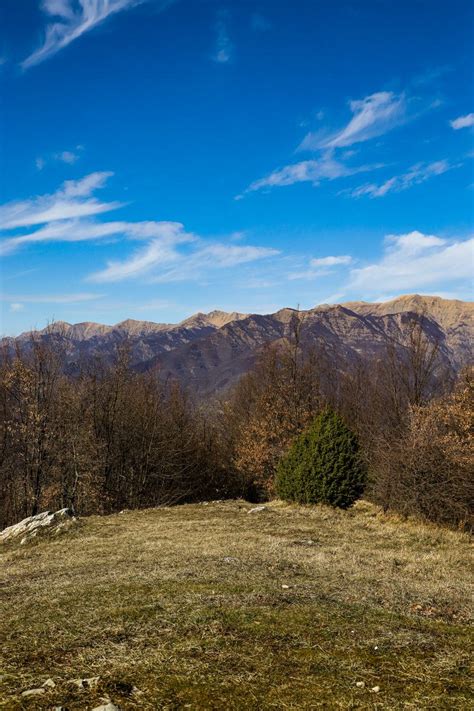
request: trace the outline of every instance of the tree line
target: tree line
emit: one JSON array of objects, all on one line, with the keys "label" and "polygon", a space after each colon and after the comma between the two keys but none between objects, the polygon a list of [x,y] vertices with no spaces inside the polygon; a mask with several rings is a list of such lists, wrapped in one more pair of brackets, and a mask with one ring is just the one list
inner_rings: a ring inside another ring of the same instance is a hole
[{"label": "tree line", "polygon": [[288,339],[262,349],[254,366],[224,398],[203,404],[196,401],[175,382],[163,382],[158,372],[140,373],[131,368],[127,342],[118,347],[114,364],[106,366],[99,356],[81,364],[80,373],[66,376],[64,340],[51,336],[48,340],[32,337],[26,348],[4,349],[0,363],[0,528],[45,509],[70,508],[79,514],[108,513],[121,510],[237,496],[260,502],[276,495],[277,472],[301,433],[309,431],[322,412],[336,413],[356,439],[367,475],[365,496],[388,509],[453,526],[472,527],[474,439],[474,379],[469,368],[456,378],[444,364],[439,344],[426,337],[422,317],[413,317],[401,341],[388,341],[377,357],[350,360],[323,341],[309,344],[305,339],[304,318],[295,316]]}]

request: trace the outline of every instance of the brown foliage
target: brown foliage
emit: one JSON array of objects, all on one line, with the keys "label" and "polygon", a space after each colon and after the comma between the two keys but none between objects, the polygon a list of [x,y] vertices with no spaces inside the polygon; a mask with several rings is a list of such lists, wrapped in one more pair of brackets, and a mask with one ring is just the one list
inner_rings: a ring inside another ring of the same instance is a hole
[{"label": "brown foliage", "polygon": [[277,464],[293,440],[327,404],[341,415],[352,431],[357,432],[371,477],[371,489],[366,493],[384,507],[451,525],[471,525],[473,443],[472,438],[473,397],[472,376],[468,374],[450,397],[452,378],[443,365],[441,344],[428,335],[423,315],[410,318],[373,360],[346,361],[323,340],[316,349],[305,340],[304,319],[296,313],[288,324],[287,337],[262,351],[253,372],[246,374],[225,403],[204,413],[175,383],[164,383],[157,373],[142,374],[132,370],[126,341],[118,347],[114,365],[105,365],[99,359],[82,364],[79,374],[75,364],[75,378],[66,377],[65,339],[51,337],[47,343],[33,338],[20,350],[5,352],[0,360],[0,527],[47,508],[69,507],[81,513],[100,513],[202,499],[243,495],[255,500],[271,498]]},{"label": "brown foliage", "polygon": [[380,444],[376,457],[378,469],[373,491],[374,498],[386,508],[392,508],[404,514],[409,514],[447,525],[473,529],[474,519],[474,380],[472,371],[464,374],[452,394],[423,406],[413,406],[407,414],[407,426],[403,436],[392,442],[386,441]]},{"label": "brown foliage", "polygon": [[233,440],[233,463],[244,482],[244,487],[248,496],[257,500],[271,497],[274,493],[274,477],[279,461],[291,442],[310,422],[320,410],[325,400],[322,383],[328,381],[330,370],[325,350],[303,349],[300,341],[302,322],[294,322],[290,338],[263,351],[253,371],[242,378],[226,407],[226,425]]},{"label": "brown foliage", "polygon": [[156,375],[135,373],[130,369],[127,347],[120,347],[114,367],[106,368],[98,361],[90,364],[80,377],[70,379],[64,375],[63,352],[53,344],[47,346],[33,340],[25,353],[5,354],[0,371],[0,525],[6,525],[47,508],[69,507],[81,513],[109,512],[124,508],[139,508],[221,495],[225,485],[222,469],[216,466],[215,440],[206,420],[175,383],[163,384]]}]

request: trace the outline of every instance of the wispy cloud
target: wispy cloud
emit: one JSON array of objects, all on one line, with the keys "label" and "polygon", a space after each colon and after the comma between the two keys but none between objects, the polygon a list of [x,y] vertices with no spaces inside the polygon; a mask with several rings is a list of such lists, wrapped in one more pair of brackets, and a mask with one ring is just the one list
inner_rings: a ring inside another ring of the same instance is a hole
[{"label": "wispy cloud", "polygon": [[[22,69],[27,69],[44,61],[54,55],[80,37],[108,19],[110,16],[148,1],[149,0],[43,0],[41,5],[43,12],[50,18],[45,30],[45,37],[41,46],[37,49],[21,63]],[[161,0],[162,10],[174,1],[173,0]]]},{"label": "wispy cloud", "polygon": [[228,29],[229,13],[225,10],[221,10],[218,15],[218,18],[216,24],[216,47],[213,59],[218,63],[226,63],[231,60],[233,51],[233,46],[229,36]]},{"label": "wispy cloud", "polygon": [[78,154],[71,151],[64,151],[58,154],[57,155],[57,159],[65,163],[73,165],[79,158]]},{"label": "wispy cloud", "polygon": [[362,294],[384,293],[391,292],[398,293],[410,290],[418,291],[428,287],[438,288],[447,282],[471,281],[474,259],[474,239],[470,238],[462,241],[452,241],[433,235],[427,235],[417,231],[405,234],[388,236],[385,241],[385,252],[380,261],[361,268],[352,269],[348,290]]},{"label": "wispy cloud", "polygon": [[323,137],[320,131],[313,133],[308,133],[300,145],[300,150],[315,150],[323,148],[337,148],[350,146],[383,135],[406,120],[407,102],[404,94],[396,94],[392,92],[382,91],[370,95],[360,100],[350,101],[349,106],[353,117],[345,127],[334,133]]},{"label": "wispy cloud", "polygon": [[180,263],[155,278],[156,282],[164,282],[180,281],[199,278],[203,273],[218,269],[224,269],[254,262],[278,255],[279,251],[272,248],[248,245],[244,246],[225,243],[216,243],[206,244],[202,242],[192,254],[181,256]]},{"label": "wispy cloud", "polygon": [[431,67],[427,68],[427,69],[414,77],[411,82],[411,85],[415,87],[436,85],[448,74],[454,70],[454,65],[441,65],[443,66]]},{"label": "wispy cloud", "polygon": [[155,235],[145,246],[137,250],[129,257],[122,261],[109,261],[106,268],[90,275],[89,281],[100,282],[116,282],[148,274],[158,266],[172,262],[180,258],[176,247],[180,244],[192,242],[196,239],[194,235],[185,232],[182,223],[162,223],[164,228],[160,231],[160,223],[155,223]]},{"label": "wispy cloud", "polygon": [[318,159],[307,160],[285,166],[274,171],[264,178],[255,181],[240,195],[235,199],[240,199],[247,193],[279,186],[286,186],[302,182],[309,182],[316,186],[323,180],[333,180],[380,168],[381,164],[350,166],[334,157],[332,151],[327,151]]},{"label": "wispy cloud", "polygon": [[5,239],[0,242],[0,254],[6,255],[12,253],[27,244],[50,242],[76,242],[100,240],[116,236],[123,237],[134,240],[147,240],[155,237],[165,237],[181,229],[183,225],[174,222],[158,221],[131,222],[121,221],[106,222],[102,223],[78,219],[55,222],[49,224],[33,232]]},{"label": "wispy cloud", "polygon": [[290,272],[288,275],[288,280],[310,279],[308,280],[314,279],[317,277],[323,277],[332,274],[335,268],[350,265],[354,259],[349,255],[339,255],[337,256],[330,256],[315,258],[311,259],[309,263],[310,268],[294,272]]},{"label": "wispy cloud", "polygon": [[87,292],[81,292],[83,293],[42,295],[12,295],[4,294],[0,295],[0,301],[12,302],[12,305],[21,306],[26,303],[37,304],[65,304],[85,302],[99,299],[103,295]]},{"label": "wispy cloud", "polygon": [[459,167],[460,164],[452,164],[447,160],[441,160],[430,163],[419,163],[413,166],[405,173],[391,178],[380,184],[368,183],[353,189],[341,191],[341,194],[346,194],[358,198],[364,196],[368,196],[371,198],[380,198],[392,192],[400,192],[408,189],[415,185],[423,183],[431,178],[442,174],[454,168]]},{"label": "wispy cloud", "polygon": [[65,163],[69,165],[73,165],[81,158],[81,153],[85,148],[81,145],[77,145],[74,150],[66,150],[46,155],[38,156],[35,161],[36,166],[39,171],[43,170],[48,163],[54,161]]},{"label": "wispy cloud", "polygon": [[342,265],[346,265],[352,262],[352,257],[349,255],[342,255],[340,256],[330,256],[319,258],[315,258],[310,261],[310,265],[313,267],[330,267]]},{"label": "wispy cloud", "polygon": [[[152,282],[173,282],[200,278],[205,271],[233,267],[278,254],[277,250],[249,245],[245,246],[223,243],[207,243],[194,235],[179,230],[175,235],[162,239],[155,239],[123,261],[110,261],[106,268],[90,276],[89,280],[95,282],[115,282],[147,275]],[[180,251],[179,245],[188,244],[187,251]]]},{"label": "wispy cloud", "polygon": [[451,127],[455,130],[457,130],[474,126],[474,112],[466,115],[458,117],[450,122]]},{"label": "wispy cloud", "polygon": [[[265,177],[255,181],[240,195],[235,198],[240,199],[247,193],[276,186],[286,186],[301,182],[310,182],[316,186],[323,180],[332,180],[346,177],[380,168],[383,164],[364,164],[357,166],[348,165],[347,161],[355,154],[351,151],[343,151],[339,153],[340,157],[335,157],[339,149],[344,149],[355,144],[383,135],[407,119],[407,100],[405,94],[396,94],[392,92],[382,91],[370,95],[360,100],[349,102],[352,117],[345,127],[333,133],[323,129],[308,133],[298,147],[298,151],[309,151],[317,153],[319,157],[287,165],[272,172]],[[320,113],[317,118],[324,119],[324,114]]]},{"label": "wispy cloud", "polygon": [[0,207],[0,230],[31,226],[75,218],[91,216],[110,211],[120,206],[119,202],[103,202],[92,196],[95,191],[103,187],[108,179],[114,174],[110,172],[95,172],[79,180],[67,180],[56,193],[40,196],[26,200],[10,202]]},{"label": "wispy cloud", "polygon": [[[146,243],[121,260],[109,260],[104,268],[90,275],[87,280],[100,283],[118,282],[144,276],[150,281],[165,281],[194,280],[206,272],[233,267],[278,254],[277,250],[267,247],[238,244],[245,237],[244,233],[230,233],[225,242],[205,239],[185,230],[182,223],[170,221],[145,221],[139,222],[117,221],[98,221],[97,216],[120,206],[118,202],[99,202],[92,193],[104,186],[111,173],[97,172],[75,181],[67,181],[52,195],[41,196],[0,206],[0,232],[4,232],[0,240],[0,255],[8,255],[31,244],[58,242],[63,243],[90,241],[139,241]],[[21,299],[11,297],[9,301],[21,303]],[[16,230],[15,234],[5,234],[5,230]]]}]

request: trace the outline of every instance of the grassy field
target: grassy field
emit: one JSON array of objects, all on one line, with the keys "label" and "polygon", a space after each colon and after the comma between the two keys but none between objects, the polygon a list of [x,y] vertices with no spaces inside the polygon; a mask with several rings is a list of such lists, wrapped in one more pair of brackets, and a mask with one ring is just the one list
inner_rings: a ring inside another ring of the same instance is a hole
[{"label": "grassy field", "polygon": [[[323,508],[300,508],[274,502],[263,511],[249,514],[250,504],[234,501],[141,511],[80,520],[74,528],[63,535],[1,550],[1,630],[0,707],[7,709],[52,709],[56,704],[72,709],[91,709],[108,699],[124,709],[472,709],[474,701],[469,685],[471,595],[470,540],[467,535],[385,517],[374,506],[362,501],[347,513]],[[40,697],[22,698],[21,692],[44,683],[50,677],[56,685]],[[79,690],[70,679],[100,677],[93,688]]]}]

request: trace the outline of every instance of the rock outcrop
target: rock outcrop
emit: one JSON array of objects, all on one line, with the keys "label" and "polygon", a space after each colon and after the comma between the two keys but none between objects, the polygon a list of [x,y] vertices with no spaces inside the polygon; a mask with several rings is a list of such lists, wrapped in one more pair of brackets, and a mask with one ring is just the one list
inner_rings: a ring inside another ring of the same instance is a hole
[{"label": "rock outcrop", "polygon": [[0,542],[4,543],[19,540],[22,545],[40,534],[46,531],[57,533],[70,525],[75,519],[70,509],[65,508],[54,512],[47,511],[36,515],[28,517],[0,532]]}]

